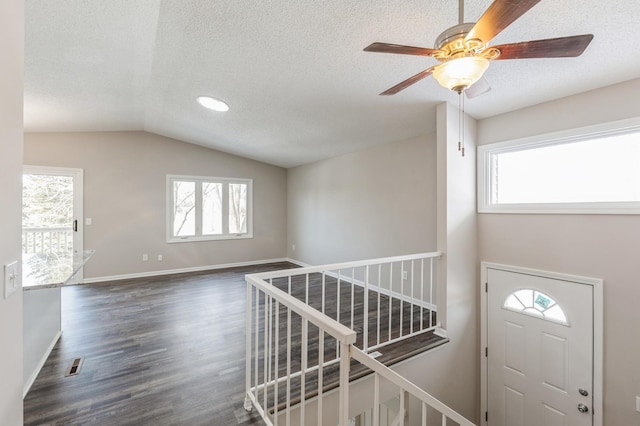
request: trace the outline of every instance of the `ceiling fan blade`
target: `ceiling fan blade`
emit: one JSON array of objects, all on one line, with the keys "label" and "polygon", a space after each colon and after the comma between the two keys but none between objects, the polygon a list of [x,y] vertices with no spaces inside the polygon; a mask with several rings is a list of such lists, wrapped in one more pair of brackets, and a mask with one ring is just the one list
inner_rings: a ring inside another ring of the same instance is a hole
[{"label": "ceiling fan blade", "polygon": [[465,95],[470,99],[477,97],[492,90],[485,77],[482,77],[472,85],[464,90]]},{"label": "ceiling fan blade", "polygon": [[487,43],[499,33],[529,10],[541,0],[495,0],[489,7],[477,22],[465,38],[466,40],[479,39]]},{"label": "ceiling fan blade", "polygon": [[428,76],[432,73],[435,66],[433,66],[407,79],[385,91],[379,94],[384,96],[389,95],[393,95],[399,92],[423,79]]},{"label": "ceiling fan blade", "polygon": [[570,57],[576,57],[582,54],[593,38],[592,34],[581,35],[539,40],[523,42],[495,46],[491,46],[501,51],[500,55],[495,59],[499,60],[514,59],[539,58]]},{"label": "ceiling fan blade", "polygon": [[375,42],[363,49],[364,51],[371,52],[389,53],[396,54],[414,55],[425,56],[429,56],[437,50],[434,49],[401,45]]}]

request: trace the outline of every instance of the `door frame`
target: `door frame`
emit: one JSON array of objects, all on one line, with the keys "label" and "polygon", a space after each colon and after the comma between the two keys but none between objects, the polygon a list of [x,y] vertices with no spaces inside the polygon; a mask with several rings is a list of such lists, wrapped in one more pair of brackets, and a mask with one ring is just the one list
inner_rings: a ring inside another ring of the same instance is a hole
[{"label": "door frame", "polygon": [[[84,195],[83,191],[84,185],[84,169],[78,168],[74,168],[46,166],[23,165],[23,174],[49,175],[54,176],[68,176],[73,178],[73,217],[77,222],[77,231],[73,233],[73,238],[74,254],[82,254],[84,248],[83,244],[84,240],[84,218],[83,213]],[[80,268],[74,276],[71,282],[83,282],[83,268]]]},{"label": "door frame", "polygon": [[[480,319],[481,328],[480,351],[481,381],[481,413],[488,412],[488,360],[486,353],[488,334],[488,303],[487,283],[489,269],[495,269],[508,272],[521,273],[546,278],[573,282],[593,286],[593,343],[594,347],[593,360],[593,389],[592,394],[593,426],[603,426],[603,283],[602,279],[591,278],[528,268],[481,261],[480,302],[481,306]],[[481,414],[481,421],[481,425],[488,425],[484,414]]]}]

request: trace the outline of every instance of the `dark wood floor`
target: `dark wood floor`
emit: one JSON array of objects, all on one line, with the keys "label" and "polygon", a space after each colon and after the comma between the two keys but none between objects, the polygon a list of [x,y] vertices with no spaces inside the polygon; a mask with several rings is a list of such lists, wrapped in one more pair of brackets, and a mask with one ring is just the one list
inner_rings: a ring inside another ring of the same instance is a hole
[{"label": "dark wood floor", "polygon": [[[69,287],[63,289],[63,334],[24,401],[24,421],[26,425],[83,425],[88,424],[111,425],[263,425],[256,412],[248,413],[243,409],[245,343],[244,336],[246,292],[244,274],[288,268],[294,266],[285,262],[266,265]],[[387,351],[404,354],[404,358],[423,350],[437,340],[429,336],[402,343],[405,347]],[[84,362],[78,376],[65,377],[65,373],[75,357],[84,357]],[[353,373],[360,376],[367,373],[354,368]]]},{"label": "dark wood floor", "polygon": [[[288,268],[291,264],[281,263],[211,272],[150,278],[63,288],[63,334],[24,401],[24,425],[83,425],[88,424],[111,425],[241,425],[264,424],[257,414],[244,411],[244,334],[246,291],[244,275],[248,273]],[[65,377],[65,372],[74,357],[84,357],[84,363],[78,376]]]}]

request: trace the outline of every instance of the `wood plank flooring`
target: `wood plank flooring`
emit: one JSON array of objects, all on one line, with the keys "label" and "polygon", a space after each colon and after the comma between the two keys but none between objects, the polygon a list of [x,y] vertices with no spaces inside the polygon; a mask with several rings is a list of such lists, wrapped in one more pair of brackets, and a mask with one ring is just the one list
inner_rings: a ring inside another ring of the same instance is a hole
[{"label": "wood plank flooring", "polygon": [[[248,413],[243,409],[245,341],[244,336],[246,292],[245,274],[290,268],[293,264],[276,263],[267,265],[76,286],[63,288],[63,334],[24,401],[24,425],[148,425],[263,425],[256,412]],[[406,356],[424,349],[424,342],[412,339],[395,351]],[[85,359],[78,376],[65,377],[65,373],[76,356]]]},{"label": "wood plank flooring", "polygon": [[[244,399],[244,334],[246,294],[244,276],[248,273],[289,268],[291,264],[282,263],[195,274],[158,277],[63,288],[63,334],[24,401],[24,425],[66,425],[70,424],[123,425],[133,424],[142,425],[241,425],[264,424],[255,413],[247,413],[242,407]],[[79,376],[63,377],[74,357],[85,357]]]}]

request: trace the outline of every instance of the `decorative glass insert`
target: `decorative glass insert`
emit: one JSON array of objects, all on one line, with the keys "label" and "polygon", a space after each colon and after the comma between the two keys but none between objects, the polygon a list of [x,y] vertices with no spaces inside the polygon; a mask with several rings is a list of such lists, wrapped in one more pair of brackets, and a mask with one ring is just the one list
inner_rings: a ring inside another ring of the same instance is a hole
[{"label": "decorative glass insert", "polygon": [[568,325],[568,321],[561,307],[548,295],[539,291],[531,289],[520,289],[510,294],[504,301],[503,308],[516,312],[564,325]]}]

